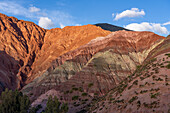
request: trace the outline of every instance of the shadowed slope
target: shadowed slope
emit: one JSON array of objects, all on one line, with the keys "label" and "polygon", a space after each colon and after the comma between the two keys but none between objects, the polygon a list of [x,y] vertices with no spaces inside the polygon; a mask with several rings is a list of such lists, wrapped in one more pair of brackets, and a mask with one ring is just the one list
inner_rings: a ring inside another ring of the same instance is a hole
[{"label": "shadowed slope", "polygon": [[100,27],[105,30],[111,31],[112,32],[121,30],[132,31],[127,29],[126,29],[122,27],[120,27],[106,23],[97,23],[99,24],[95,24],[95,25]]},{"label": "shadowed slope", "polygon": [[1,51],[0,52],[0,92],[2,92],[7,87],[14,90],[17,86],[19,83],[19,81],[16,75],[18,71],[19,67],[20,66],[18,61],[17,61],[13,58],[7,54],[5,53],[7,52]]}]

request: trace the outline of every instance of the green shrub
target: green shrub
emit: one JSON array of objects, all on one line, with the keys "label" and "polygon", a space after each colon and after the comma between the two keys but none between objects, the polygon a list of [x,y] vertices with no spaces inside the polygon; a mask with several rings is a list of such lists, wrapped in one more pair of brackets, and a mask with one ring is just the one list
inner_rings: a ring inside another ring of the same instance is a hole
[{"label": "green shrub", "polygon": [[38,110],[42,108],[42,107],[43,106],[39,105],[35,107],[32,107],[29,111],[29,113],[37,113]]},{"label": "green shrub", "polygon": [[88,99],[83,100],[86,101],[88,101]]},{"label": "green shrub", "polygon": [[141,65],[137,65],[136,68],[137,70],[141,68],[142,66]]},{"label": "green shrub", "polygon": [[110,102],[111,101],[115,100],[115,98],[110,98]]},{"label": "green shrub", "polygon": [[81,87],[79,87],[79,91],[82,92],[83,92],[83,88]]},{"label": "green shrub", "polygon": [[142,94],[148,92],[148,90],[141,90],[140,93]]},{"label": "green shrub", "polygon": [[79,96],[74,96],[73,95],[72,100],[78,100]]},{"label": "green shrub", "polygon": [[138,85],[138,80],[136,80],[132,83],[135,85]]},{"label": "green shrub", "polygon": [[94,93],[95,96],[99,95],[97,94],[99,93]]},{"label": "green shrub", "polygon": [[87,96],[87,93],[83,92],[85,93],[82,93],[82,96]]},{"label": "green shrub", "polygon": [[132,88],[133,85],[132,85],[128,87],[128,90]]},{"label": "green shrub", "polygon": [[151,91],[156,91],[156,92],[160,90],[160,88],[156,88],[156,89],[151,88],[150,92]]},{"label": "green shrub", "polygon": [[144,87],[144,85],[139,85],[139,87]]},{"label": "green shrub", "polygon": [[155,101],[149,104],[145,103],[143,103],[145,107],[150,108],[155,108],[159,107],[158,104],[159,103]]},{"label": "green shrub", "polygon": [[139,98],[136,96],[133,97],[127,102],[131,103]]},{"label": "green shrub", "polygon": [[167,66],[166,64],[166,68],[170,69],[170,62]]},{"label": "green shrub", "polygon": [[71,89],[77,91],[79,89],[74,87]]},{"label": "green shrub", "polygon": [[68,94],[69,92],[69,90],[68,90],[64,92],[64,94]]},{"label": "green shrub", "polygon": [[141,106],[141,102],[139,101],[137,101],[137,106],[140,107]]},{"label": "green shrub", "polygon": [[164,55],[166,55],[166,56],[170,57],[170,53],[168,53]]},{"label": "green shrub", "polygon": [[88,86],[89,88],[93,86],[93,83],[89,83]]},{"label": "green shrub", "polygon": [[124,99],[120,100],[115,100],[116,103],[124,103]]},{"label": "green shrub", "polygon": [[69,93],[73,93],[73,90],[70,90]]},{"label": "green shrub", "polygon": [[56,96],[53,98],[51,97],[53,96],[49,96],[47,103],[47,105],[45,109],[44,113],[67,113],[69,108],[68,109],[68,104],[66,103],[67,104],[63,103],[62,105],[61,101],[60,103]]},{"label": "green shrub", "polygon": [[158,95],[160,95],[159,91],[158,93],[152,94],[151,92],[150,96],[151,98],[155,98],[156,99]]},{"label": "green shrub", "polygon": [[144,77],[140,77],[141,81],[142,80],[146,79]]}]

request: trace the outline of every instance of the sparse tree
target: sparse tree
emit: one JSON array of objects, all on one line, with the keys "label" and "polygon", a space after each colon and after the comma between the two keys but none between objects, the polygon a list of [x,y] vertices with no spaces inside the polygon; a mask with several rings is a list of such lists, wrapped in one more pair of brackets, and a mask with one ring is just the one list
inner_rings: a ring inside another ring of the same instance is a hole
[{"label": "sparse tree", "polygon": [[22,94],[22,92],[20,92],[17,90],[13,91],[11,90],[5,89],[4,93],[3,91],[0,97],[0,113],[27,113],[30,106],[30,102],[29,98],[25,95]]},{"label": "sparse tree", "polygon": [[62,105],[61,102],[59,102],[58,98],[55,96],[53,99],[52,96],[49,96],[47,103],[47,105],[45,109],[44,113],[67,113],[68,109],[68,105],[64,103]]}]

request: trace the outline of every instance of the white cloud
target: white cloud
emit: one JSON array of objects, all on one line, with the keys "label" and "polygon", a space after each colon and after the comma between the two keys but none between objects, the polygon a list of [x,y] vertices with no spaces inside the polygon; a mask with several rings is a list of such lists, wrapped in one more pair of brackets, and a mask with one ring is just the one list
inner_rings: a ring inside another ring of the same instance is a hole
[{"label": "white cloud", "polygon": [[162,26],[160,25],[162,24],[156,23],[152,23],[153,29],[153,31],[157,32],[161,34],[168,34],[169,33],[166,27]]},{"label": "white cloud", "polygon": [[83,26],[80,24],[75,24],[75,26]]},{"label": "white cloud", "polygon": [[[55,26],[53,25],[58,26],[60,26],[60,22],[61,23],[65,25],[75,25],[73,17],[69,14],[65,12],[58,10],[54,10],[40,9],[36,7],[33,6],[29,7],[28,8],[22,5],[15,2],[9,1],[0,1],[0,12],[6,14],[20,16],[22,16],[30,19],[30,21],[35,21],[41,26],[45,28],[50,28]],[[45,23],[42,22],[44,21]]]},{"label": "white cloud", "polygon": [[28,9],[27,9],[24,7],[20,5],[13,2],[6,1],[8,2],[0,2],[0,11],[11,14],[23,16],[31,18],[33,17],[33,15],[29,13]]},{"label": "white cloud", "polygon": [[[131,10],[126,10],[121,13],[117,13],[114,20],[118,20],[122,18],[129,17],[137,17],[145,15],[145,13],[143,9],[141,11],[137,8],[131,8]],[[114,16],[114,13],[111,15]]]},{"label": "white cloud", "polygon": [[47,17],[40,17],[38,24],[40,26],[46,29],[53,27],[54,27],[54,22],[53,24],[52,20]]},{"label": "white cloud", "polygon": [[153,23],[143,22],[139,24],[137,23],[132,23],[128,25],[124,26],[126,28],[131,30],[140,31],[149,31],[156,32],[162,34],[168,34],[169,33],[167,29],[165,29],[167,28],[158,23]]},{"label": "white cloud", "polygon": [[61,23],[59,23],[60,27],[60,28],[64,28],[65,26]]},{"label": "white cloud", "polygon": [[124,27],[131,30],[140,31],[148,31],[152,29],[152,25],[151,27],[150,23],[144,22],[140,24],[136,23],[132,23],[128,25],[127,25]]},{"label": "white cloud", "polygon": [[170,25],[170,20],[169,22],[163,23],[163,25]]},{"label": "white cloud", "polygon": [[41,9],[33,6],[29,8],[29,11],[32,12],[39,12],[40,10]]}]

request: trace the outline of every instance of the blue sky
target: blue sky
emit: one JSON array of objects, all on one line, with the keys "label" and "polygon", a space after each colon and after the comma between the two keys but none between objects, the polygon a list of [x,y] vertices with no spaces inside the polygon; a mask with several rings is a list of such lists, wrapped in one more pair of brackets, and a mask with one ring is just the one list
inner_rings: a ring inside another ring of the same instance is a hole
[{"label": "blue sky", "polygon": [[91,24],[102,23],[108,23],[119,26],[138,31],[151,31],[156,33],[160,35],[167,36],[170,32],[170,0],[0,0],[0,12],[9,16],[13,16],[19,19],[30,21],[32,21],[42,27],[47,29],[59,27],[63,28],[65,26],[71,26]]}]

